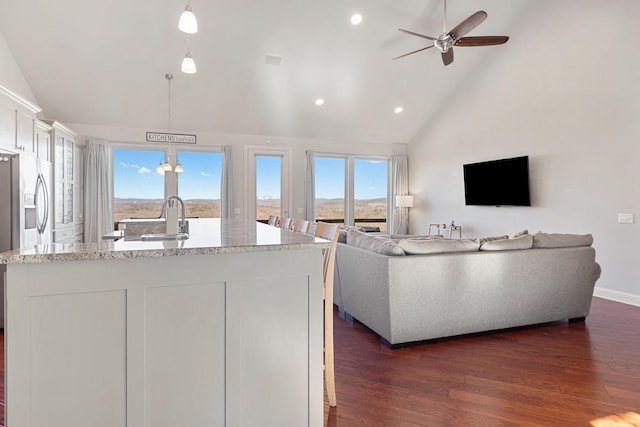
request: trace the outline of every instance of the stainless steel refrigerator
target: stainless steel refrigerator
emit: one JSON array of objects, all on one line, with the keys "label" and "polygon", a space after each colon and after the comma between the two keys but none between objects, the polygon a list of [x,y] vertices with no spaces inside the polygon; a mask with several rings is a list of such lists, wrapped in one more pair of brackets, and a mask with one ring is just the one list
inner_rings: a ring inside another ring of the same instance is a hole
[{"label": "stainless steel refrigerator", "polygon": [[[51,214],[51,194],[49,190],[52,177],[52,168],[50,162],[39,159],[32,155],[26,154],[0,154],[0,253],[19,248],[36,249],[42,245],[50,245],[52,241]],[[0,327],[4,327],[4,301],[0,308],[2,312],[0,319]],[[2,283],[3,287],[0,298],[4,300],[4,266],[0,266],[3,279]]]}]

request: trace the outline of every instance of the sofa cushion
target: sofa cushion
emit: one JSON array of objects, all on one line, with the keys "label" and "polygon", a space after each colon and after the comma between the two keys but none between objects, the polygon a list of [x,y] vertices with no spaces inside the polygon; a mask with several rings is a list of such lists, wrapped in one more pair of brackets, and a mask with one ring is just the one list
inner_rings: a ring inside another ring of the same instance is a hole
[{"label": "sofa cushion", "polygon": [[404,250],[406,254],[430,254],[452,252],[473,252],[479,250],[480,245],[477,241],[468,239],[403,239],[397,245]]},{"label": "sofa cushion", "polygon": [[497,236],[487,237],[477,238],[473,240],[475,240],[482,245],[483,243],[492,241],[508,239],[510,237],[507,235],[500,235],[502,236]]},{"label": "sofa cushion", "polygon": [[442,235],[409,235],[395,234],[391,234],[390,237],[393,240],[397,242],[402,240],[409,239],[427,240],[434,239],[442,239],[445,237]]},{"label": "sofa cushion", "polygon": [[489,241],[482,243],[480,247],[480,251],[491,251],[514,250],[530,249],[533,245],[533,236],[529,234],[526,234],[519,237],[514,238],[510,239],[505,239]]},{"label": "sofa cushion", "polygon": [[525,230],[522,230],[513,234],[511,237],[512,238],[514,238],[519,237],[530,233],[529,232],[527,229],[523,229]]},{"label": "sofa cushion", "polygon": [[593,238],[591,234],[582,235],[572,234],[551,234],[539,232],[533,235],[533,248],[555,248],[570,247],[591,246],[593,242]]},{"label": "sofa cushion", "polygon": [[350,245],[385,255],[398,256],[404,256],[405,252],[397,243],[387,237],[382,237],[368,234],[351,228],[347,233],[346,243]]},{"label": "sofa cushion", "polygon": [[363,231],[364,233],[365,229],[363,227],[357,226],[345,225],[340,228],[339,232],[338,241],[340,243],[346,243],[347,239],[347,232],[350,230],[354,230]]}]

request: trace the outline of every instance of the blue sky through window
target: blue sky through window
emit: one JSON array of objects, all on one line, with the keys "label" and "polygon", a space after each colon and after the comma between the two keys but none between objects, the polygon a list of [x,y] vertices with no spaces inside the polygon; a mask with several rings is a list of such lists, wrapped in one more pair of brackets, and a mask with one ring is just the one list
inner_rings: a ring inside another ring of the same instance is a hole
[{"label": "blue sky through window", "polygon": [[[113,155],[114,161],[114,198],[164,199],[164,176],[156,172],[156,168],[160,162],[164,162],[164,150],[114,149]],[[179,160],[185,171],[179,174],[178,181],[180,197],[186,200],[191,199],[219,199],[222,161],[222,154],[215,152],[185,151],[179,153]]]},{"label": "blue sky through window", "polygon": [[388,162],[382,160],[354,159],[354,198],[357,200],[362,200],[383,198],[387,198],[387,170]]},{"label": "blue sky through window", "polygon": [[[354,159],[354,197],[359,200],[383,198],[387,197],[387,174],[388,162],[385,160]],[[325,198],[329,199],[344,198],[345,178],[345,168],[346,160],[343,158],[321,157],[316,157],[315,162],[315,188],[316,198]]]}]

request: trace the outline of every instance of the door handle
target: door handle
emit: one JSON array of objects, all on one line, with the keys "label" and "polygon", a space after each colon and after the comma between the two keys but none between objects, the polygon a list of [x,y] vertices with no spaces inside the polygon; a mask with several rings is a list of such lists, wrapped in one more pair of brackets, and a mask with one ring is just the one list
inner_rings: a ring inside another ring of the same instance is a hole
[{"label": "door handle", "polygon": [[[43,175],[39,174],[36,181],[35,197],[36,211],[36,222],[37,230],[39,234],[43,234],[45,232],[48,220],[48,193],[45,181]],[[44,214],[41,220],[41,207],[39,202],[40,196],[40,191],[44,192],[44,197],[43,201],[44,207]]]}]

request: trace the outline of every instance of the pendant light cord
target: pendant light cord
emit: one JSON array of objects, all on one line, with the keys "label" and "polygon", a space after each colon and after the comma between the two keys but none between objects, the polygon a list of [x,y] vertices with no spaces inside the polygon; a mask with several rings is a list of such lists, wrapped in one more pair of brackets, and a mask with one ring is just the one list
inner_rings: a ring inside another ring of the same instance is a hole
[{"label": "pendant light cord", "polygon": [[168,72],[165,76],[165,77],[168,81],[168,128],[169,128],[168,132],[170,135],[171,131],[171,80],[173,79],[173,75],[169,73]]}]

